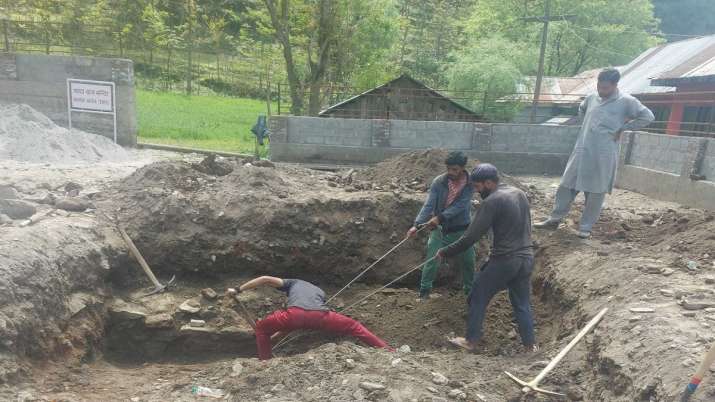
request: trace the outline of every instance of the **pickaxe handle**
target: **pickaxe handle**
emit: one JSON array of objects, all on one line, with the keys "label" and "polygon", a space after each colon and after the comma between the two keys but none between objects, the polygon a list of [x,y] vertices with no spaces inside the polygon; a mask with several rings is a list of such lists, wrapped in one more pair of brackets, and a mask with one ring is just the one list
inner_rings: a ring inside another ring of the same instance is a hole
[{"label": "pickaxe handle", "polygon": [[250,312],[239,298],[238,294],[236,293],[234,289],[229,289],[229,291],[239,306],[242,312],[243,317],[249,324],[255,332],[256,328],[256,323],[252,316]]},{"label": "pickaxe handle", "polygon": [[509,377],[523,387],[521,392],[528,393],[533,391],[553,395],[563,395],[561,394],[545,390],[538,387],[540,382],[566,355],[580,340],[598,324],[608,310],[608,308],[604,308],[593,318],[589,322],[564,349],[560,351],[558,355],[554,357],[544,369],[530,382],[526,382],[519,379],[515,376],[508,372],[505,372]]},{"label": "pickaxe handle", "polygon": [[705,355],[696,372],[691,379],[690,383],[686,387],[681,397],[681,402],[685,402],[689,401],[691,397],[695,392],[698,386],[702,380],[705,374],[710,367],[715,361],[715,344],[714,342],[709,350]]},{"label": "pickaxe handle", "polygon": [[127,246],[134,257],[139,263],[146,274],[154,285],[158,289],[163,287],[153,273],[141,254],[131,239],[122,227],[117,226],[120,233]]},{"label": "pickaxe handle", "polygon": [[608,308],[604,308],[593,318],[591,320],[577,335],[564,349],[560,351],[558,355],[551,360],[551,361],[532,382],[534,386],[538,386],[539,382],[553,369],[580,340],[598,324],[608,310]]}]

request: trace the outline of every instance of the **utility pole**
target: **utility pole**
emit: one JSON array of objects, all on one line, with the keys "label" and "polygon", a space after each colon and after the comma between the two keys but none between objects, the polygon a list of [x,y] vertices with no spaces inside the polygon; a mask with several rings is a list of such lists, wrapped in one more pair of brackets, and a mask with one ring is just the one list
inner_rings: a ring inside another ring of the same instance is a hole
[{"label": "utility pole", "polygon": [[564,15],[558,15],[554,16],[550,15],[550,10],[551,0],[545,0],[545,8],[544,15],[540,17],[531,17],[521,18],[525,22],[539,22],[543,23],[539,60],[538,68],[534,92],[532,107],[530,115],[530,122],[532,125],[535,121],[537,107],[539,102],[544,71],[544,65],[547,41],[549,21],[568,20],[572,19],[576,16],[572,14]]},{"label": "utility pole", "polygon": [[188,61],[186,81],[186,91],[189,96],[192,95],[192,71],[193,65],[192,61],[193,41],[193,15],[192,4],[193,0],[187,0],[187,16],[188,38],[187,43],[188,57]]}]

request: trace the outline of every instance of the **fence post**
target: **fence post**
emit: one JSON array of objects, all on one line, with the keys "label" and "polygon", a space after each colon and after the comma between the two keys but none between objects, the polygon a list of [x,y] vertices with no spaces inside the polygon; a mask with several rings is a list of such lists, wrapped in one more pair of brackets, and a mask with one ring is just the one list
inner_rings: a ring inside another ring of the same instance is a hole
[{"label": "fence post", "polygon": [[3,18],[3,25],[4,45],[4,52],[10,52],[9,35],[8,21],[7,18]]},{"label": "fence post", "polygon": [[489,89],[485,90],[484,95],[482,109],[482,116],[483,118],[486,114],[487,105],[488,97],[488,90]]},{"label": "fence post", "polygon": [[278,99],[277,106],[278,112],[277,110],[278,115],[281,115],[281,83],[278,83],[277,86],[277,93]]}]

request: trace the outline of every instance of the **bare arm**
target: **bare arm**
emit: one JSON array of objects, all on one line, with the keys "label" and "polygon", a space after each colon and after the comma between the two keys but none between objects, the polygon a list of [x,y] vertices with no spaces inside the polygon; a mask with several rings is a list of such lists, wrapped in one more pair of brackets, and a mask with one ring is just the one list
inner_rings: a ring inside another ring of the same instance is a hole
[{"label": "bare arm", "polygon": [[253,289],[260,286],[268,286],[276,288],[279,288],[284,286],[283,280],[279,278],[275,277],[267,276],[262,276],[257,278],[256,278],[249,281],[240,286],[240,291],[244,291],[248,290]]},{"label": "bare arm", "polygon": [[491,228],[494,220],[494,216],[496,212],[491,202],[484,201],[481,205],[474,219],[469,226],[460,239],[448,246],[441,249],[442,254],[446,257],[451,257],[464,251],[475,244]]}]

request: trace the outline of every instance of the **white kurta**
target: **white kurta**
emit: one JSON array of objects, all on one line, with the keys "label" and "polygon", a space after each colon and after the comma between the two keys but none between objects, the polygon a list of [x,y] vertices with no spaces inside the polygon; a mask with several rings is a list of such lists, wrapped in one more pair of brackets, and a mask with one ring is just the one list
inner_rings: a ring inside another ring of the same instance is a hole
[{"label": "white kurta", "polygon": [[583,118],[582,126],[574,149],[570,157],[559,185],[578,191],[596,193],[610,193],[613,187],[619,158],[620,143],[615,138],[620,131],[637,130],[644,127],[654,120],[654,116],[648,108],[641,104],[639,100],[627,94],[622,94],[617,90],[612,96],[602,100],[596,92],[586,97],[579,107],[579,115]]}]

